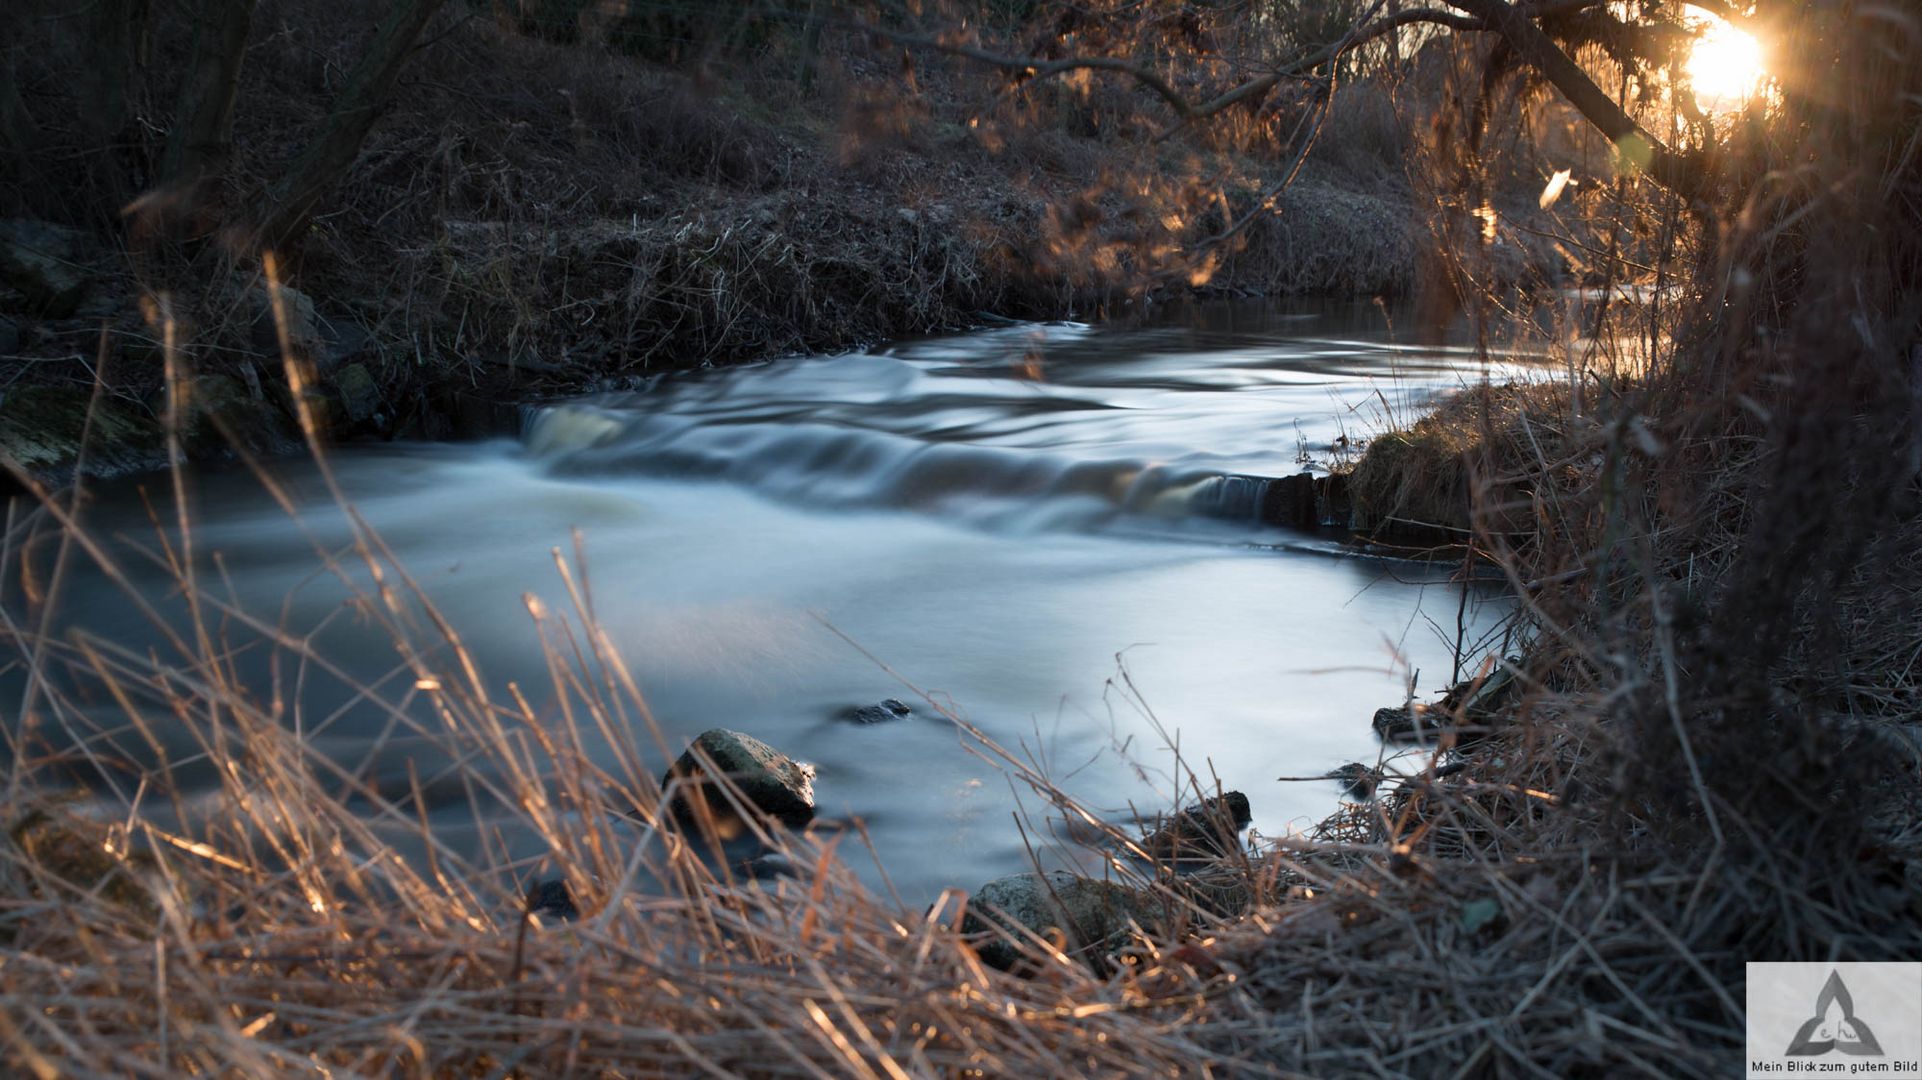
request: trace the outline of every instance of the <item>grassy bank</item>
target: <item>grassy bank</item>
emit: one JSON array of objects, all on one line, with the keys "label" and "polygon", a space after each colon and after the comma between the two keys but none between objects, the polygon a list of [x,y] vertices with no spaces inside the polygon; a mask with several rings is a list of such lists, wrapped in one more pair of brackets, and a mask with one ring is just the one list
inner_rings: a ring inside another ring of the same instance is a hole
[{"label": "grassy bank", "polygon": [[[943,54],[913,54],[832,25],[805,47],[790,32],[688,55],[646,46],[655,38],[588,40],[571,16],[536,17],[455,7],[434,23],[344,181],[278,264],[292,298],[291,345],[308,364],[333,437],[446,437],[497,430],[506,404],[615,384],[666,370],[836,349],[1007,317],[1103,317],[1176,292],[1405,296],[1415,291],[1429,232],[1405,173],[1412,128],[1383,85],[1351,88],[1274,214],[1256,214],[1309,99],[1281,99],[1263,121],[1143,146],[1140,133],[1158,123],[1152,98],[1114,82],[1018,85]],[[97,472],[159,464],[166,336],[180,371],[212,380],[200,396],[262,451],[299,443],[258,254],[244,246],[237,224],[319,124],[379,5],[265,4],[256,11],[223,170],[187,194],[116,194],[71,110],[84,106],[83,86],[67,78],[85,47],[37,9],[14,13],[11,58],[33,142],[0,167],[1,254],[19,263],[0,292],[0,354],[9,357],[0,422],[12,454],[38,476],[57,480],[73,469],[79,427],[67,420],[101,377],[109,400],[139,432],[93,460]],[[190,23],[157,8],[129,94],[164,117],[173,73],[188,61]],[[1572,272],[1552,242],[1512,229],[1500,270],[1512,282]],[[109,162],[135,182],[165,158],[164,128],[130,123]],[[1520,172],[1510,201],[1527,208],[1537,180]]]}]

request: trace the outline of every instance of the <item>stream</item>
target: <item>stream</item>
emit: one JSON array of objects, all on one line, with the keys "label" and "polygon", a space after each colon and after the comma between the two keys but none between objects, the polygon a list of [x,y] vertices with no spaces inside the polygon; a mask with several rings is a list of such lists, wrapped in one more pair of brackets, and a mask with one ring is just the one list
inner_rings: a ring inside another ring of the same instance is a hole
[{"label": "stream", "polygon": [[[1042,823],[1047,807],[970,748],[927,696],[1044,767],[1068,791],[1118,821],[1175,805],[1176,759],[1251,798],[1255,828],[1270,836],[1308,827],[1337,805],[1336,784],[1276,782],[1378,757],[1370,715],[1402,700],[1413,672],[1424,695],[1446,686],[1455,638],[1480,639],[1507,610],[1492,588],[1449,584],[1450,567],[1363,556],[1338,534],[1266,527],[1250,517],[1238,489],[1340,459],[1388,419],[1406,422],[1438,391],[1535,369],[1525,357],[1484,364],[1470,348],[1407,345],[1378,306],[1218,303],[1107,324],[1018,324],[850,353],[656,377],[634,390],[526,409],[521,438],[465,443],[340,446],[330,457],[340,488],[461,634],[491,685],[514,683],[542,711],[555,698],[524,593],[556,612],[571,610],[551,552],[584,544],[595,611],[675,750],[709,727],[740,729],[814,765],[822,817],[863,823],[894,887],[911,903],[1028,867],[1031,856],[1011,814],[1024,809]],[[393,646],[343,607],[347,586],[319,570],[314,546],[344,550],[349,526],[310,462],[270,465],[299,508],[300,528],[239,465],[200,467],[189,474],[196,550],[222,597],[316,646],[357,680],[393,679]],[[260,697],[288,697],[338,761],[360,761],[385,723],[345,685],[254,648],[234,651],[233,670]],[[162,475],[99,485],[86,517],[156,607],[176,606],[139,490],[166,504],[170,482]],[[105,576],[75,567],[61,606],[64,621],[142,651],[157,641]],[[434,811],[452,844],[476,844],[486,829],[451,791]],[[846,711],[889,698],[907,701],[914,714],[892,723],[852,724]],[[407,775],[408,739],[386,739],[370,765],[390,780]],[[0,674],[9,712],[22,684],[17,670]],[[19,573],[9,573],[0,598],[16,604]],[[422,776],[446,763],[417,759]]]}]

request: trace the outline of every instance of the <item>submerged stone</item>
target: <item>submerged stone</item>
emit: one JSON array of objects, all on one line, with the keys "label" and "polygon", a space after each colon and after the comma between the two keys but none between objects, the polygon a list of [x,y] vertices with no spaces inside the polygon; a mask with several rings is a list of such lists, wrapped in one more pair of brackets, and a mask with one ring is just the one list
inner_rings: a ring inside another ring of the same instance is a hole
[{"label": "submerged stone", "polygon": [[877,704],[859,706],[845,714],[848,719],[856,723],[865,724],[885,723],[906,718],[911,715],[911,708],[897,699],[888,698]]}]

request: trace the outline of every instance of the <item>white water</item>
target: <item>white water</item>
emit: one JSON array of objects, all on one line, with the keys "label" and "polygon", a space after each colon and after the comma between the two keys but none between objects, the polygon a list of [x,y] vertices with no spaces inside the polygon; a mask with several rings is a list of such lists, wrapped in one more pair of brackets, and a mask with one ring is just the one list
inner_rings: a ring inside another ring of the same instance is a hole
[{"label": "white water", "polygon": [[[1190,763],[1251,797],[1257,828],[1271,835],[1307,825],[1334,807],[1336,785],[1275,782],[1377,756],[1368,721],[1375,707],[1400,702],[1411,668],[1429,691],[1447,682],[1459,597],[1442,570],[1354,556],[1334,538],[1238,521],[1210,477],[1287,475],[1378,425],[1382,409],[1411,410],[1430,394],[1485,374],[1468,353],[1397,345],[1382,314],[1366,307],[1296,311],[1207,308],[1158,327],[1019,326],[860,353],[661,378],[645,390],[534,411],[523,441],[342,448],[332,462],[352,501],[455,623],[494,684],[514,680],[542,707],[547,678],[521,594],[566,608],[549,551],[585,536],[597,612],[676,744],[710,726],[742,729],[817,765],[822,814],[864,820],[894,882],[911,901],[1022,868],[1029,858],[1012,820],[1016,794],[924,701],[841,638],[845,635],[1003,743],[1044,757],[1062,785],[1119,819],[1172,804],[1173,754],[1157,728],[1109,688],[1118,659]],[[363,679],[389,674],[394,654],[341,608],[344,588],[317,573],[313,549],[241,470],[195,476],[196,544],[221,558],[240,603],[320,645]],[[366,748],[379,719],[317,676],[298,695],[306,723],[346,706],[326,735],[347,760]],[[126,604],[105,583],[82,574],[69,590],[68,621],[112,637],[128,624]],[[277,467],[304,500],[306,527],[332,547],[348,537],[309,466]],[[90,511],[96,529],[152,541],[131,485],[115,486]],[[891,696],[910,701],[915,717],[862,727],[837,718],[843,709]],[[236,661],[266,697],[275,674],[257,654]],[[393,743],[377,767],[390,780],[406,776],[406,742]],[[1477,637],[1494,615],[1471,602],[1467,633]]]}]

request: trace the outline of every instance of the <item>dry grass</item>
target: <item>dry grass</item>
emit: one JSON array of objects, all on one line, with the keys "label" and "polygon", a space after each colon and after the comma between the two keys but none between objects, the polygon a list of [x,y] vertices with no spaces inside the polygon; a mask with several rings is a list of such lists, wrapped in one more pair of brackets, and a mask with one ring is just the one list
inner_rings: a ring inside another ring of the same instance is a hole
[{"label": "dry grass", "polygon": [[1440,544],[1464,544],[1480,529],[1507,535],[1532,535],[1548,524],[1537,515],[1560,496],[1593,483],[1596,442],[1595,420],[1576,411],[1566,385],[1548,381],[1475,386],[1455,393],[1405,427],[1375,435],[1347,479],[1357,531],[1391,541],[1431,539]]},{"label": "dry grass", "polygon": [[[172,596],[133,591],[107,548],[73,522],[78,492],[14,507],[0,549],[13,589],[4,606],[9,685],[23,689],[22,710],[7,728],[0,875],[0,1041],[26,1074],[407,1075],[913,1074],[1177,1071],[1210,1055],[1193,1041],[1182,1010],[1146,999],[1131,980],[1101,979],[1039,942],[1025,945],[1048,977],[1025,980],[986,970],[952,929],[966,898],[949,894],[923,914],[869,893],[847,866],[861,855],[853,835],[789,835],[761,821],[765,845],[787,855],[796,875],[763,883],[710,856],[713,822],[680,823],[656,778],[669,754],[616,650],[592,620],[583,562],[556,559],[574,611],[528,610],[546,645],[552,686],[493,688],[425,596],[364,526],[348,551],[315,557],[354,588],[357,617],[393,642],[396,668],[354,702],[415,746],[404,786],[326,752],[327,718],[301,717],[297,704],[238,681],[227,659],[236,649],[272,650],[300,686],[342,676],[309,642],[230,602],[182,517],[156,521],[156,555],[178,571]],[[129,612],[162,636],[161,652],[129,651],[108,627],[46,633],[72,566],[85,561],[128,589]],[[462,851],[429,821],[430,792],[463,791],[484,836],[535,835],[546,853],[517,862],[492,840]],[[520,899],[528,883],[564,877],[583,914],[572,922],[546,923]],[[1150,952],[1140,964],[1177,991],[1200,984]]]},{"label": "dry grass", "polygon": [[[745,880],[671,819],[654,778],[677,747],[650,745],[644,699],[593,622],[581,561],[561,560],[575,609],[529,611],[547,641],[552,686],[500,696],[372,534],[316,559],[362,587],[357,614],[395,643],[395,673],[360,702],[453,764],[385,790],[290,725],[287,701],[234,681],[226,658],[238,646],[278,650],[290,672],[327,673],[327,657],[229,602],[175,521],[156,556],[179,570],[167,612],[128,606],[169,633],[163,652],[130,652],[103,634],[46,634],[72,560],[111,561],[71,519],[82,500],[67,494],[12,511],[0,560],[15,595],[0,611],[23,699],[7,733],[6,844],[0,862],[0,1039],[29,1073],[498,1075],[835,1074],[1611,1075],[1725,1072],[1738,1061],[1746,960],[1900,959],[1922,954],[1922,817],[1917,816],[1918,560],[1915,411],[1917,136],[1888,104],[1914,94],[1917,66],[1858,28],[1838,38],[1849,79],[1779,117],[1768,145],[1737,148],[1794,183],[1729,193],[1729,206],[1687,207],[1623,180],[1597,201],[1639,239],[1678,245],[1681,257],[1653,266],[1625,248],[1593,253],[1605,308],[1569,340],[1570,393],[1473,393],[1379,444],[1405,457],[1361,483],[1382,513],[1465,529],[1470,550],[1509,578],[1528,646],[1488,739],[1401,753],[1381,796],[1219,867],[1193,892],[1171,876],[1152,880],[1183,912],[1096,969],[1026,940],[1029,978],[985,970],[953,929],[960,896],[919,914],[864,889],[846,867],[858,844],[770,835],[802,872],[774,883]],[[508,815],[547,849],[523,863],[491,843],[456,851],[425,818],[425,789],[462,790],[478,815]],[[565,876],[585,915],[561,926],[535,925],[521,899],[528,880]],[[1058,806],[1074,809],[1038,772],[962,730]],[[756,236],[717,227],[698,234],[729,259]],[[1634,265],[1655,271],[1638,303],[1611,299]],[[1486,319],[1508,299],[1487,289],[1457,297]],[[211,774],[213,792],[189,798],[181,770]],[[692,299],[725,293],[682,266]],[[93,787],[86,803],[61,799],[75,776]]]}]

